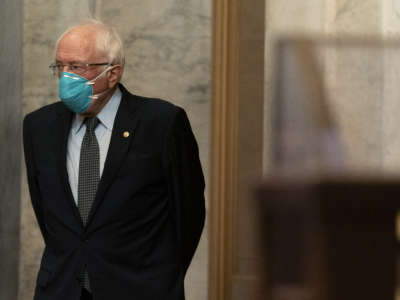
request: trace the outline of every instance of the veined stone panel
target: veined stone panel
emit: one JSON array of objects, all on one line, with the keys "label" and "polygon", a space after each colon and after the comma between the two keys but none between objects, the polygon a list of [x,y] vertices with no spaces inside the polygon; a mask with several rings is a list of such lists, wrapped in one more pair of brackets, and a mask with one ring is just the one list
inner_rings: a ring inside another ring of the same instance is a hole
[{"label": "veined stone panel", "polygon": [[[383,104],[382,111],[385,117],[382,123],[383,168],[389,172],[400,173],[400,121],[399,117],[400,111],[400,103],[399,99],[400,91],[399,79],[400,61],[400,46],[395,46],[387,49],[384,53],[383,65],[385,76],[383,91]],[[384,38],[400,44],[400,0],[382,0],[383,10],[383,14],[382,30]]]},{"label": "veined stone panel", "polygon": [[382,30],[383,34],[387,37],[392,37],[399,38],[400,36],[400,1],[398,0],[382,0]]},{"label": "veined stone panel", "polygon": [[[351,168],[357,170],[364,170],[380,169],[382,165],[384,149],[382,139],[384,130],[382,126],[387,116],[383,108],[385,79],[386,73],[383,65],[385,51],[363,44],[354,47],[345,45],[336,51],[326,63],[329,74],[325,74],[328,80],[327,85],[335,88],[327,91],[330,98],[330,104],[334,111],[338,127],[342,129],[342,137],[344,146],[347,153],[347,165]],[[337,38],[351,36],[361,39],[368,37],[379,38],[382,34],[382,26],[386,19],[383,15],[385,1],[377,0],[354,0],[350,1],[342,0],[337,0],[330,6],[331,10],[327,12],[331,17],[326,33]]]},{"label": "veined stone panel", "polygon": [[266,8],[265,53],[265,74],[264,97],[265,101],[264,110],[264,135],[263,158],[263,164],[264,174],[267,175],[271,170],[272,165],[271,158],[272,153],[271,134],[272,111],[271,108],[274,89],[274,78],[275,58],[274,47],[276,42],[280,37],[291,35],[324,34],[327,23],[327,11],[332,4],[332,0],[266,0]]},{"label": "veined stone panel", "polygon": [[[347,51],[340,51],[330,50],[332,54],[325,63],[325,70],[321,75],[334,90],[329,91],[331,104],[336,113],[341,126],[346,129],[344,138],[351,153],[350,158],[352,166],[359,167],[368,161],[369,166],[375,168],[395,166],[400,148],[396,138],[398,125],[396,118],[396,113],[399,109],[396,99],[400,90],[396,89],[393,80],[397,80],[395,69],[398,60],[392,51],[376,51],[375,53],[370,49],[360,56],[356,53],[363,50],[355,49]],[[313,7],[296,7],[296,2],[271,0],[267,12],[267,41],[271,46],[277,34],[299,34],[305,36],[315,36],[315,32],[320,36],[339,38],[354,36],[359,38],[374,37],[395,36],[399,33],[400,25],[400,0],[329,0],[321,1]],[[269,143],[270,133],[270,122],[269,118],[271,94],[273,81],[272,67],[274,62],[272,48],[266,46],[266,65],[265,126],[266,130],[264,148],[264,168],[267,173],[270,166],[270,147]],[[354,64],[354,69],[350,68],[350,64]]]},{"label": "veined stone panel", "polygon": [[[379,0],[336,0],[335,3],[336,4],[334,14],[334,32],[344,35],[355,34],[366,36],[371,35],[380,35],[382,32],[381,28],[383,21],[382,17],[383,3],[385,1]],[[330,2],[334,0],[324,0]]]},{"label": "veined stone panel", "polygon": [[266,2],[266,25],[267,33],[266,31],[267,38],[274,37],[278,34],[292,34],[315,33],[320,33],[324,31],[325,19],[325,10],[326,2],[330,1],[312,0],[305,1],[299,0],[271,0]]}]

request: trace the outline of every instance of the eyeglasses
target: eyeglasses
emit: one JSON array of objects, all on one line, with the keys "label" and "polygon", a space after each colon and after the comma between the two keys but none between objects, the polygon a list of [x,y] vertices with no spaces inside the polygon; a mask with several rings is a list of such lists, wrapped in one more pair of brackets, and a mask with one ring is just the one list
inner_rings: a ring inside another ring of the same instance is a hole
[{"label": "eyeglasses", "polygon": [[86,63],[74,63],[66,64],[58,63],[54,63],[49,66],[49,68],[54,76],[59,76],[59,75],[62,71],[63,73],[64,67],[67,67],[67,70],[75,74],[80,75],[84,74],[88,69],[89,67],[94,66],[101,66],[110,65],[109,63],[105,62],[103,63],[90,63],[92,64]]}]

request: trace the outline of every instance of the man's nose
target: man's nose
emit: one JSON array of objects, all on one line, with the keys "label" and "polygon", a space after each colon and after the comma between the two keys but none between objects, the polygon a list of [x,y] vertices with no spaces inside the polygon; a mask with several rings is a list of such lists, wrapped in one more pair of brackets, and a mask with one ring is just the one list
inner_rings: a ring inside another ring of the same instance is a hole
[{"label": "man's nose", "polygon": [[66,72],[64,71],[69,72],[71,67],[71,66],[67,64],[63,65],[62,66],[62,67],[60,71],[61,72]]}]

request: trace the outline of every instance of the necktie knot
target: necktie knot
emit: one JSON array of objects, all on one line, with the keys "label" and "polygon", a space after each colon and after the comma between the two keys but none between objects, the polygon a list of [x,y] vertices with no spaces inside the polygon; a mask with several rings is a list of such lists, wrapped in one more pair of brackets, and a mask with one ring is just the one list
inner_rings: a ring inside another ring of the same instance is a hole
[{"label": "necktie knot", "polygon": [[85,122],[87,130],[87,131],[92,132],[94,132],[95,129],[99,123],[99,121],[97,117],[89,117],[91,118],[87,118],[86,117]]}]

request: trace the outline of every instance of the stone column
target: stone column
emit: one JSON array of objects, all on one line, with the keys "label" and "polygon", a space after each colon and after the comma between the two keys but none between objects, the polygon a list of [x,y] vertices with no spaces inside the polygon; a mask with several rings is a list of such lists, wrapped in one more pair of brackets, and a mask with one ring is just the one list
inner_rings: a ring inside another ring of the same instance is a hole
[{"label": "stone column", "polygon": [[22,4],[20,0],[2,0],[0,4],[0,22],[1,34],[0,55],[0,88],[1,92],[0,109],[0,299],[16,299],[18,291],[19,233],[20,211],[20,182],[21,140],[21,118],[22,62],[22,38],[21,34],[22,14]]}]

